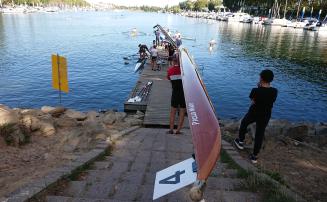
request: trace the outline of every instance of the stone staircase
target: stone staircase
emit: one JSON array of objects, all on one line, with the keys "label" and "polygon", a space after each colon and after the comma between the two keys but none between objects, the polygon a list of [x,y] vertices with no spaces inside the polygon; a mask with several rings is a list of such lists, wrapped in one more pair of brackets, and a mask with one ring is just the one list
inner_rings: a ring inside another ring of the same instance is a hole
[{"label": "stone staircase", "polygon": [[[193,150],[191,135],[189,130],[183,130],[183,134],[178,136],[165,134],[167,129],[141,128],[126,136],[117,142],[110,156],[105,157],[103,160],[95,162],[86,173],[74,181],[71,181],[60,190],[46,196],[46,200],[50,202],[97,202],[152,201],[153,190],[156,172],[176,163],[191,157]],[[259,194],[247,192],[241,190],[242,179],[238,178],[237,174],[237,170],[230,169],[228,165],[224,163],[218,162],[216,167],[207,182],[207,187],[204,196],[205,201],[216,202],[222,201],[231,202],[249,202],[260,201]],[[160,198],[155,201],[190,201],[188,193],[191,186],[189,186]]]}]

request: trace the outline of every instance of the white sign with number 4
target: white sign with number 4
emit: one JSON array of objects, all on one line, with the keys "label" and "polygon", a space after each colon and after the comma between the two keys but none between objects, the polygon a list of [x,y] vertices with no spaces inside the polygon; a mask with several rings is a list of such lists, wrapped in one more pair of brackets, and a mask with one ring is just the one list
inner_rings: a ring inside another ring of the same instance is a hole
[{"label": "white sign with number 4", "polygon": [[192,165],[193,161],[194,163],[194,158],[190,158],[188,159],[176,164],[169,167],[156,173],[155,185],[154,186],[153,200],[172,192],[176,190],[184,187],[196,181],[197,173],[193,172]]}]

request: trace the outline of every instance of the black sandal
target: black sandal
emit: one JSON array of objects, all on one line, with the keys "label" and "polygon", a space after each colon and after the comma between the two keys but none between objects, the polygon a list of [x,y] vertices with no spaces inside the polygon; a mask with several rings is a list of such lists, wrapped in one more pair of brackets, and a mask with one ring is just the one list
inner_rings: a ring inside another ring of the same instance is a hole
[{"label": "black sandal", "polygon": [[165,133],[167,134],[174,134],[174,131],[172,130],[170,130]]}]

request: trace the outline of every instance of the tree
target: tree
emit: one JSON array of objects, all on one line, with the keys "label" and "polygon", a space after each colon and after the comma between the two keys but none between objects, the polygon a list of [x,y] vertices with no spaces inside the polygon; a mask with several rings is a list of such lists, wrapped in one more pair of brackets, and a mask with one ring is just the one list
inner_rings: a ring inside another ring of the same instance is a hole
[{"label": "tree", "polygon": [[200,11],[204,8],[207,8],[208,2],[207,0],[197,0],[194,4],[194,10],[199,11]]},{"label": "tree", "polygon": [[181,2],[179,4],[180,9],[185,10],[192,10],[194,7],[194,3],[192,1],[188,0],[187,1]]},{"label": "tree", "polygon": [[210,0],[208,3],[208,7],[209,11],[214,11],[217,9],[215,8],[219,6],[223,3],[219,0]]}]

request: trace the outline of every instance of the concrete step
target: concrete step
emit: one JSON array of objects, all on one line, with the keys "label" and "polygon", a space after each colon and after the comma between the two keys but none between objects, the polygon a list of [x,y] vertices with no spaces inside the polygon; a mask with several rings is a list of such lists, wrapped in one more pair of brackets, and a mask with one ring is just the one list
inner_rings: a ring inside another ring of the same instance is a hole
[{"label": "concrete step", "polygon": [[261,200],[259,194],[248,192],[229,191],[213,190],[206,190],[204,193],[204,200],[207,202],[260,202]]},{"label": "concrete step", "polygon": [[229,178],[215,177],[209,177],[207,181],[207,189],[218,190],[226,190],[231,191],[240,187],[242,182],[242,179]]},{"label": "concrete step", "polygon": [[222,171],[218,176],[218,177],[231,178],[238,178],[238,171],[235,169],[226,169]]},{"label": "concrete step", "polygon": [[64,191],[62,195],[64,196],[71,197],[80,197],[84,192],[86,190],[88,185],[87,184],[85,181],[70,181],[67,187]]},{"label": "concrete step", "polygon": [[128,202],[124,200],[107,199],[95,198],[77,198],[61,196],[47,196],[46,199],[47,202]]},{"label": "concrete step", "polygon": [[92,165],[92,169],[95,170],[108,170],[113,166],[113,162],[109,161],[97,161]]}]

